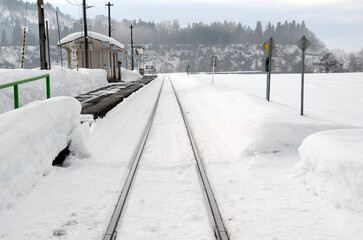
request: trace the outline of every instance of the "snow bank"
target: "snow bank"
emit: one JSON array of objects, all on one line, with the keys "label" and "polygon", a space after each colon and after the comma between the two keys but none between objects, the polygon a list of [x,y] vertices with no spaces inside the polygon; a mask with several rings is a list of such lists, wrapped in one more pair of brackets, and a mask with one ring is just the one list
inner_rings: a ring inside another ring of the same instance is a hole
[{"label": "snow bank", "polygon": [[[330,129],[338,129],[344,127],[341,125],[312,119],[308,117],[302,117],[297,114],[295,110],[275,103],[261,102],[254,98],[254,103],[249,106],[244,106],[244,113],[241,117],[242,130],[245,138],[244,145],[243,156],[251,154],[268,153],[278,152],[292,148],[297,149],[306,137],[317,132]],[[252,105],[255,109],[250,109]],[[248,101],[244,100],[244,102],[252,102]],[[241,101],[241,105],[245,105]]]},{"label": "snow bank", "polygon": [[28,192],[37,181],[49,172],[53,161],[58,154],[70,144],[72,135],[76,136],[77,140],[75,146],[81,146],[79,134],[73,134],[80,125],[80,117],[81,105],[76,99],[69,97],[57,97],[42,101],[33,102],[21,108],[6,113],[0,114],[0,180],[0,210],[11,206],[12,202],[18,197]]},{"label": "snow bank", "polygon": [[360,212],[363,211],[363,129],[354,129],[352,130],[339,130],[320,132],[312,135],[305,139],[299,150],[301,161],[299,168],[304,174],[306,184],[318,195],[331,201],[335,206],[349,209]]},{"label": "snow bank", "polygon": [[[232,88],[210,84],[211,78],[208,83],[200,80],[196,77],[183,78],[183,76],[175,74],[172,79],[184,82],[187,88],[181,92],[182,97],[182,103],[186,105],[188,112],[188,106],[191,108],[190,112],[195,111],[199,113],[195,116],[197,122],[204,112],[205,117],[213,120],[206,120],[205,125],[211,122],[209,127],[215,129],[218,133],[216,137],[229,135],[239,144],[240,152],[240,158],[255,154],[280,152],[289,148],[297,149],[306,137],[316,132],[326,130],[343,128],[345,126],[338,124],[314,119],[304,116],[300,116],[297,110],[288,106],[272,102],[267,102],[265,99],[247,94],[239,90]],[[198,111],[192,110],[199,105]],[[234,129],[229,133],[227,133],[228,129]],[[219,112],[228,113],[222,115]]]},{"label": "snow bank", "polygon": [[137,70],[131,71],[125,68],[121,67],[122,82],[123,81],[128,82],[140,80],[141,78],[141,76]]},{"label": "snow bank", "polygon": [[[51,70],[20,70],[22,69],[0,71],[1,75],[0,84],[3,84],[41,75],[49,73],[50,75],[51,97],[59,96],[76,96],[102,87],[107,85],[107,75],[104,70],[96,69],[80,69],[80,71],[72,70],[65,68],[55,67]],[[45,79],[19,85],[19,97],[20,107],[34,100],[41,100],[46,98],[46,85]],[[0,89],[0,113],[1,113],[14,109],[13,96],[13,88]]]}]

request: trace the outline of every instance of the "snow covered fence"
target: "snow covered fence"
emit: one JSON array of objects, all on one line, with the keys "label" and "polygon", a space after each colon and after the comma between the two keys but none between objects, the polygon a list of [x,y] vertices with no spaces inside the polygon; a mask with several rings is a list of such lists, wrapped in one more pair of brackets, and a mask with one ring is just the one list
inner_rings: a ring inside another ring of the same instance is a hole
[{"label": "snow covered fence", "polygon": [[[50,75],[50,79],[51,97],[60,96],[76,96],[102,87],[107,85],[107,74],[104,70],[98,69],[81,69],[78,71],[60,67],[56,67],[51,70],[25,70],[17,69],[13,70],[1,69],[1,73],[0,84],[8,83],[49,73]],[[34,82],[23,84],[19,87],[19,101],[21,107],[32,101],[46,99],[45,90],[45,85],[43,81]],[[12,110],[14,106],[13,88],[0,89],[0,113]]]},{"label": "snow covered fence", "polygon": [[299,150],[301,161],[299,168],[304,175],[306,184],[318,195],[329,200],[337,207],[342,207],[359,212],[363,212],[363,129],[352,129],[350,130],[335,130],[320,132],[312,135],[305,139]]},{"label": "snow covered fence", "polygon": [[[71,97],[57,97],[46,100],[33,102],[21,108],[0,115],[0,210],[11,206],[12,202],[18,197],[27,193],[43,176],[47,175],[52,166],[52,162],[58,154],[72,142],[71,147],[71,151],[78,151],[77,146],[84,146],[80,134],[81,130],[80,119],[81,104],[75,99]],[[87,155],[87,151],[83,148],[78,155]]]}]

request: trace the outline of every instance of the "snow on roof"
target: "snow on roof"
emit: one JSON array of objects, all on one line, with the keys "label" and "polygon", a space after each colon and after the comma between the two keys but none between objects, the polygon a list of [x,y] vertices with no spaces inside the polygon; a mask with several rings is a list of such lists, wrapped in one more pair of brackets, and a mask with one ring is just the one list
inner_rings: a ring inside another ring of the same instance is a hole
[{"label": "snow on roof", "polygon": [[[107,42],[122,49],[124,49],[124,45],[112,38],[102,34],[96,32],[88,31],[88,36],[91,38],[98,40],[102,42]],[[60,44],[58,45],[63,45],[81,38],[84,37],[84,32],[77,32],[69,35],[60,40]]]}]

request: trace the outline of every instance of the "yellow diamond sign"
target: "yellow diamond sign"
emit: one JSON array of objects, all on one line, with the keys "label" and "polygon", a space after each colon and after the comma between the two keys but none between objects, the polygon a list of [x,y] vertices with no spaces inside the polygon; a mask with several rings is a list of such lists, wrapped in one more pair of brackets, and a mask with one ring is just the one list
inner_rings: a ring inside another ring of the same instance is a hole
[{"label": "yellow diamond sign", "polygon": [[276,57],[277,53],[276,44],[275,46],[275,42],[276,41],[272,40],[272,44],[271,45],[273,46],[270,46],[270,39],[266,41],[261,47],[261,49],[264,53],[265,57],[269,57],[269,53],[270,49],[272,50],[271,55],[272,57]]}]

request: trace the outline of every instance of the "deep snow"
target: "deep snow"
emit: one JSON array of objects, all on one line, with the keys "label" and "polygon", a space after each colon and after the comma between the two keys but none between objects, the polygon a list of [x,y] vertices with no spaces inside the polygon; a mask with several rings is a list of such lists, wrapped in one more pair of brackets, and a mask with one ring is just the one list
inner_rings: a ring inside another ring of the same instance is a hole
[{"label": "deep snow", "polygon": [[[312,111],[305,117],[300,117],[298,109],[274,102],[268,103],[264,98],[247,94],[242,90],[245,86],[248,93],[255,92],[263,94],[265,76],[253,77],[254,81],[247,81],[247,76],[238,76],[240,83],[226,75],[217,75],[217,85],[211,86],[211,76],[199,76],[171,75],[181,96],[183,105],[190,121],[203,157],[207,163],[207,170],[215,189],[217,199],[221,206],[222,214],[227,221],[227,227],[232,239],[362,239],[363,212],[354,212],[344,208],[338,208],[320,191],[310,191],[311,185],[305,181],[307,175],[302,174],[299,156],[297,150],[304,138],[315,132],[330,129],[351,128],[348,124],[359,120],[351,116],[359,116],[363,111],[350,112],[351,108],[359,109],[357,105],[346,108],[346,116],[354,121],[344,121],[345,125],[335,119],[329,120],[329,116],[319,114]],[[335,194],[347,197],[347,193],[355,193],[347,198],[356,204],[361,204],[359,191],[362,181],[362,172],[354,168],[362,163],[362,150],[356,150],[363,144],[356,135],[361,133],[359,129],[351,130],[351,132],[344,142],[354,142],[354,146],[337,144],[334,148],[325,149],[333,155],[337,152],[346,152],[345,158],[355,154],[354,164],[347,164],[337,172],[337,178],[343,178],[353,172],[354,181],[348,181],[352,190],[340,193],[340,189],[347,186],[347,181],[335,181]],[[314,141],[315,158],[323,151],[324,142]],[[274,92],[282,99],[287,96],[283,94],[289,91],[284,88],[276,88]],[[344,91],[348,92],[348,88],[355,92],[356,84],[349,87],[349,79]],[[361,100],[351,101],[353,97],[347,96],[348,104],[357,104]],[[340,105],[336,106],[339,110],[344,110],[344,101],[340,101]],[[318,178],[314,180],[324,185],[324,179]],[[351,79],[358,83],[362,75],[357,74],[358,78]],[[284,78],[285,75],[276,75],[275,79]],[[335,83],[340,82],[331,75]],[[338,92],[338,89],[325,89],[333,91]],[[339,172],[347,172],[339,177]],[[306,148],[306,153],[313,149]],[[354,152],[348,151],[354,147]]]},{"label": "deep snow", "polygon": [[[229,233],[232,239],[348,239],[361,240],[363,234],[362,191],[362,155],[361,121],[363,114],[360,90],[363,86],[363,74],[314,74],[306,76],[306,117],[299,116],[299,75],[272,75],[272,103],[264,100],[266,75],[215,75],[215,85],[211,85],[211,75],[170,74],[189,120]],[[86,142],[77,145],[76,150],[87,146],[93,156],[87,159],[76,156],[69,157],[66,169],[53,168],[25,195],[21,197],[8,209],[0,211],[0,239],[58,239],[57,234],[63,234],[61,239],[100,239],[106,228],[128,169],[129,162],[156,98],[161,82],[160,77],[126,99],[102,119],[98,119],[92,124],[90,135],[86,136],[85,126],[74,135]],[[154,162],[154,153],[162,153],[161,146],[168,144],[150,142],[144,157]],[[165,108],[159,108],[160,114],[170,117],[176,136],[180,138],[181,126],[174,122],[175,116]],[[154,223],[151,219],[143,221],[144,228],[137,231],[154,231],[156,237],[164,227],[155,228],[153,224],[164,218],[156,219]],[[152,135],[154,140],[172,143],[169,131],[155,131]],[[185,191],[185,185],[165,185],[166,190],[178,193]],[[204,214],[198,209],[192,208],[184,214],[194,214],[198,220]],[[133,209],[143,209],[144,202],[133,202]],[[157,182],[150,181],[145,193],[157,186]],[[175,100],[164,95],[168,104]],[[189,239],[196,239],[198,235],[191,234]],[[142,186],[147,182],[146,178],[141,178]],[[159,199],[159,195],[155,192],[152,198]],[[175,206],[164,211],[176,211]],[[134,218],[142,218],[142,214],[137,213]],[[143,166],[154,165],[150,161]],[[166,159],[172,159],[173,153]],[[142,192],[135,195],[144,196]],[[39,201],[43,204],[32,204]]]},{"label": "deep snow", "polygon": [[363,212],[363,129],[349,129],[345,130],[337,130],[325,131],[314,134],[305,139],[299,150],[301,161],[299,167],[304,175],[306,183],[312,190],[316,194],[328,199],[338,208],[345,208],[359,212]]},{"label": "deep snow", "polygon": [[[74,97],[82,93],[86,93],[93,90],[106,86],[108,84],[107,79],[107,73],[103,70],[96,70],[80,69],[78,71],[60,67],[55,67],[50,70],[40,70],[34,69],[30,70],[12,69],[1,69],[0,85],[3,84],[17,81],[49,73],[50,75],[50,87],[51,97],[60,96],[72,96]],[[46,84],[44,79],[19,85],[19,101],[21,107],[32,101],[46,99]],[[0,113],[12,110],[14,107],[14,97],[13,88],[0,89]]]},{"label": "deep snow", "polygon": [[[52,167],[52,162],[58,155],[63,150],[72,142],[72,134],[76,129],[80,127],[80,117],[81,105],[76,99],[69,97],[57,97],[42,101],[33,102],[21,108],[0,115],[0,187],[0,210],[10,208],[19,197],[29,193],[34,185],[47,175]],[[75,139],[75,144],[84,145],[82,140]],[[77,148],[73,146],[73,151],[77,152]],[[81,152],[76,155],[81,156],[85,154]],[[87,153],[85,148],[80,150]]]}]

